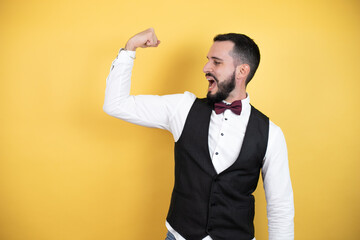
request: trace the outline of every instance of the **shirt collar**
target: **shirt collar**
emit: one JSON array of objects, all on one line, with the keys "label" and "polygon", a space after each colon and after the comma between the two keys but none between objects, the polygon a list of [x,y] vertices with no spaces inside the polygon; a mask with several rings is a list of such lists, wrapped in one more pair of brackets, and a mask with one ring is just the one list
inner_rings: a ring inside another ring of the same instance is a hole
[{"label": "shirt collar", "polygon": [[[247,96],[246,98],[241,100],[242,104],[242,106],[248,106],[250,103],[250,98],[248,92],[247,94],[246,92]],[[224,103],[228,105],[232,104],[230,103],[229,103],[224,100],[223,101]]]}]

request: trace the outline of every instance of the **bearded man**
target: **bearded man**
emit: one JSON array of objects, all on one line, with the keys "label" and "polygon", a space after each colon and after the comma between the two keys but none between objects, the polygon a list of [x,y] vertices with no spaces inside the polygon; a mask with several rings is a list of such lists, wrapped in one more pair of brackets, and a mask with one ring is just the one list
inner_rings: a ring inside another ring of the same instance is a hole
[{"label": "bearded man", "polygon": [[110,73],[107,79],[104,111],[110,115],[132,123],[144,126],[165,129],[172,133],[175,143],[175,181],[166,223],[168,231],[166,239],[191,240],[248,240],[255,239],[254,226],[254,198],[252,194],[256,188],[261,171],[266,195],[269,238],[273,240],[289,240],[294,238],[294,214],[293,193],[290,178],[286,143],[282,131],[262,113],[250,104],[250,98],[246,91],[246,86],[254,76],[260,60],[259,48],[253,40],[244,34],[229,33],[216,36],[207,56],[208,60],[203,69],[209,84],[207,98],[198,98],[190,92],[163,96],[145,95],[134,96],[130,95],[131,74],[137,48],[157,47],[160,43],[153,29],[151,28],[137,34],[128,40],[125,49],[121,49],[117,57],[112,64]]}]

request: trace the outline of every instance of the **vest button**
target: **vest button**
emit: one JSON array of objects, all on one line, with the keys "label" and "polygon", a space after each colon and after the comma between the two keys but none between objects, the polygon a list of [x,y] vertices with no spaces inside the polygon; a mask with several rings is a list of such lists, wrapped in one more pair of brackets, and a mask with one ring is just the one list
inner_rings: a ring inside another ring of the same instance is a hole
[{"label": "vest button", "polygon": [[220,153],[216,152],[215,151],[215,155],[218,155]]}]

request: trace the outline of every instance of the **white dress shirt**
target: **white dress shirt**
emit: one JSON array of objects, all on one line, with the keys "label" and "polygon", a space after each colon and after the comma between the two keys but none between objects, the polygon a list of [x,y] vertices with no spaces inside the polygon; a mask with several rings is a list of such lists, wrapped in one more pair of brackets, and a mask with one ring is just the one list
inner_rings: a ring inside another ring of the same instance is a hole
[{"label": "white dress shirt", "polygon": [[[110,115],[128,122],[143,126],[164,129],[171,132],[175,142],[180,138],[186,119],[192,105],[196,98],[194,94],[187,92],[180,94],[176,94],[160,96],[154,95],[140,95],[134,96],[130,95],[131,75],[135,57],[135,51],[120,51],[117,57],[112,63],[109,76],[107,77],[104,107],[104,111]],[[267,149],[263,162],[262,175],[267,204],[269,240],[290,240],[294,238],[294,214],[293,193],[290,178],[286,144],[284,136],[280,128],[270,121],[269,128],[269,135]],[[215,169],[219,174],[233,164],[239,155],[251,111],[250,100],[248,95],[247,98],[242,100],[242,111],[239,116],[228,110],[221,114],[217,114],[212,110],[209,128],[208,142],[210,154]],[[179,240],[185,239],[166,221],[167,229]],[[203,240],[212,240],[209,235]]]}]

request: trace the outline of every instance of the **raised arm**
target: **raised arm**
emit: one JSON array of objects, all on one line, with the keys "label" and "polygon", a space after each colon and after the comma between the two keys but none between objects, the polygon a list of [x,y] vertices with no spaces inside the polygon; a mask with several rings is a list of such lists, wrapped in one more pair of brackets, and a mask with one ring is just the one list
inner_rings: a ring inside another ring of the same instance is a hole
[{"label": "raised arm", "polygon": [[193,94],[186,92],[183,94],[177,94],[160,96],[154,95],[138,95],[136,96],[130,95],[131,77],[135,56],[135,50],[138,48],[157,47],[160,43],[155,34],[154,29],[151,28],[137,34],[128,40],[125,49],[120,50],[119,54],[112,64],[106,83],[105,99],[103,109],[106,113],[114,117],[139,125],[169,130],[173,134],[176,141],[181,133],[187,114],[195,98]]}]

